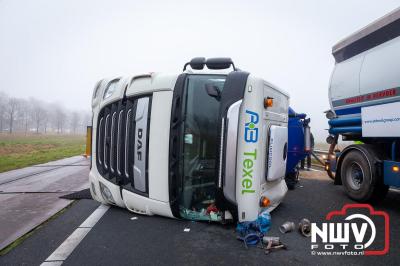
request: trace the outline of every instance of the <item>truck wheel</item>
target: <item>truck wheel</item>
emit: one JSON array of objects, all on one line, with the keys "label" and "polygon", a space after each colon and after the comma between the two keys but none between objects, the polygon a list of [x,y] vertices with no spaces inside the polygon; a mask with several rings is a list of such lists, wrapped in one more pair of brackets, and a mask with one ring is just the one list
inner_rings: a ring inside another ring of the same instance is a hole
[{"label": "truck wheel", "polygon": [[388,187],[383,184],[381,180],[381,176],[377,175],[376,167],[375,166],[376,160],[369,152],[365,151],[365,153],[358,150],[353,150],[346,154],[341,166],[341,175],[342,183],[349,197],[354,200],[361,202],[365,202],[371,200],[381,199],[385,197],[388,189]]}]

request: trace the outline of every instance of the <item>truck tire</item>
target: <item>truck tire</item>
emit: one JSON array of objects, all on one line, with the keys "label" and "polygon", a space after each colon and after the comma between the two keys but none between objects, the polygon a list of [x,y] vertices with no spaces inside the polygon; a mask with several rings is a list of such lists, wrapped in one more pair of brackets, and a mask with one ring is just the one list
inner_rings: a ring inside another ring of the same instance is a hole
[{"label": "truck tire", "polygon": [[347,194],[353,200],[361,202],[373,201],[383,199],[386,195],[388,190],[388,186],[385,186],[382,181],[382,176],[378,174],[376,167],[376,159],[367,149],[363,149],[363,151],[354,149],[348,152],[343,159],[341,167],[341,177],[342,183]]}]

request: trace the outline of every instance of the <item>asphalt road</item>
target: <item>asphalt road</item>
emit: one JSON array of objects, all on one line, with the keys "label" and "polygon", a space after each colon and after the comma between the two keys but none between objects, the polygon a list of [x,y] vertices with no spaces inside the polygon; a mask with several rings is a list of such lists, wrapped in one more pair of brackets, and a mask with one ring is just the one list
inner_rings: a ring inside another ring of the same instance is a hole
[{"label": "asphalt road", "polygon": [[[305,172],[297,188],[289,192],[283,203],[272,213],[272,226],[268,235],[281,237],[282,242],[288,246],[288,250],[278,250],[267,255],[259,248],[245,248],[243,244],[237,240],[233,225],[229,226],[169,219],[161,217],[149,217],[137,215],[116,207],[110,208],[67,258],[62,265],[205,265],[264,265],[268,264],[303,265],[400,265],[400,241],[400,192],[391,190],[385,201],[375,206],[374,209],[386,211],[390,217],[390,249],[388,254],[383,256],[323,256],[311,255],[310,238],[305,238],[297,232],[282,234],[278,229],[281,224],[286,221],[296,222],[305,217],[314,222],[322,222],[328,212],[341,209],[344,204],[352,203],[343,192],[342,187],[336,186],[321,172]],[[0,258],[0,265],[40,265],[66,239],[99,205],[91,200],[80,200],[56,218],[46,223],[21,244]],[[190,232],[185,232],[184,228],[190,228]]]},{"label": "asphalt road", "polygon": [[75,156],[73,157],[25,168],[11,171],[0,174],[0,250],[45,221],[62,209],[69,205],[72,201],[58,198],[61,196],[88,187],[89,160],[81,156]]}]

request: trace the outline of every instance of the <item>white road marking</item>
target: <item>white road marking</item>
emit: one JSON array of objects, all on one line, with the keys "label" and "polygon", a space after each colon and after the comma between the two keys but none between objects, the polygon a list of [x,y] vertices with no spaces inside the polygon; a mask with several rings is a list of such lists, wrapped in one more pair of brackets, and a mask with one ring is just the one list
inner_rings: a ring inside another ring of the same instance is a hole
[{"label": "white road marking", "polygon": [[43,266],[59,266],[64,262],[62,261],[52,261],[50,262],[44,262],[40,265]]},{"label": "white road marking", "polygon": [[395,192],[400,192],[400,189],[395,188],[391,188],[388,190]]},{"label": "white road marking", "polygon": [[57,266],[61,265],[79,244],[84,238],[87,234],[101,218],[106,212],[110,207],[106,205],[101,205],[71,234],[40,266]]}]

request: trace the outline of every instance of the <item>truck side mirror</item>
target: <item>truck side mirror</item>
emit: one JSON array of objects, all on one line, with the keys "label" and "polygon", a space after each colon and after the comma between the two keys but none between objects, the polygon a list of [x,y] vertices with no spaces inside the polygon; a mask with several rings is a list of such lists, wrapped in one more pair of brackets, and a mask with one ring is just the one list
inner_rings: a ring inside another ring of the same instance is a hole
[{"label": "truck side mirror", "polygon": [[221,97],[221,93],[220,89],[216,86],[212,84],[205,84],[205,89],[208,95],[215,98],[218,101],[220,101]]}]

